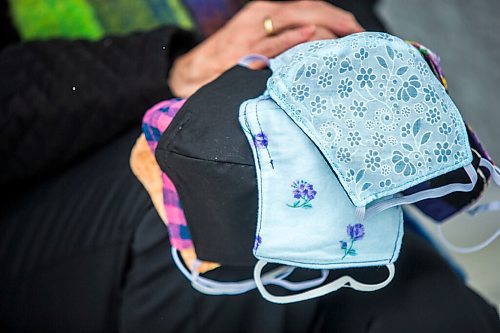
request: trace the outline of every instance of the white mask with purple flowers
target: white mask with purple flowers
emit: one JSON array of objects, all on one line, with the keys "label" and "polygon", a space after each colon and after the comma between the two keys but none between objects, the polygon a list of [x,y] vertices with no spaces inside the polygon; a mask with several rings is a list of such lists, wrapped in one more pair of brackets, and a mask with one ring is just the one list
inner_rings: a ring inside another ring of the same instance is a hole
[{"label": "white mask with purple flowers", "polygon": [[[241,106],[239,117],[240,123],[252,149],[256,167],[258,190],[257,234],[254,249],[254,256],[259,260],[255,267],[254,278],[259,290],[267,300],[278,303],[289,303],[317,297],[346,286],[363,291],[377,290],[387,285],[394,275],[394,261],[398,258],[403,232],[401,207],[393,207],[361,222],[356,219],[356,206],[352,203],[325,159],[315,145],[278,105],[268,95],[244,102]],[[344,276],[318,288],[296,295],[278,297],[270,294],[261,283],[261,270],[268,262],[313,269],[336,269],[386,265],[389,270],[389,277],[384,281],[375,285],[361,283],[348,276]]]},{"label": "white mask with purple flowers", "polygon": [[[475,169],[471,165],[472,157],[465,126],[458,110],[419,52],[412,46],[398,38],[384,33],[364,32],[338,39],[305,43],[297,46],[272,59],[270,64],[273,74],[268,81],[269,94],[319,148],[357,209],[356,214],[362,220],[391,207],[423,200],[427,198],[440,197],[455,191],[472,191],[477,180]],[[466,184],[457,183],[415,193],[402,198],[398,194],[422,182],[463,167],[471,180]]]}]

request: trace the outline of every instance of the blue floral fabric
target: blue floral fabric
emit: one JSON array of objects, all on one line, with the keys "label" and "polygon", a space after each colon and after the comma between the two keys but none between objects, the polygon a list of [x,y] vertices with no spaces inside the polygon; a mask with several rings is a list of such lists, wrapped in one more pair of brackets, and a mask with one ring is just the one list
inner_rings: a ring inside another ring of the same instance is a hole
[{"label": "blue floral fabric", "polygon": [[254,254],[258,259],[270,262],[302,267],[319,269],[357,267],[386,265],[396,261],[400,249],[403,232],[402,208],[398,206],[390,208],[360,223],[356,219],[355,213],[356,207],[349,198],[317,147],[277,104],[268,95],[243,102],[240,108],[239,121],[252,149],[256,168],[258,191],[257,232],[255,237]]},{"label": "blue floral fabric", "polygon": [[364,206],[377,199],[392,195],[430,179],[470,164],[472,157],[464,123],[458,110],[419,52],[412,46],[398,38],[384,33],[365,32],[334,40],[310,42],[294,47],[271,61],[272,75],[268,82],[268,92],[276,102],[315,143],[329,162],[355,206]]}]

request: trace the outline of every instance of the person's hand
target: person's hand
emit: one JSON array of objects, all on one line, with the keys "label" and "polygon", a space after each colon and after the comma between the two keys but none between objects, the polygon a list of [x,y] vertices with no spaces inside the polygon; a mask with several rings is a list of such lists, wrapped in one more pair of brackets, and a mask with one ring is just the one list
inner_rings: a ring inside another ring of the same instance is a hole
[{"label": "person's hand", "polygon": [[[248,4],[219,30],[192,50],[176,60],[170,72],[169,85],[175,96],[186,97],[195,92],[198,88],[214,79],[223,72],[234,65],[244,56],[250,54],[259,54],[272,58],[292,47],[301,43],[314,40],[340,37],[363,30],[352,14],[343,10],[321,1],[297,1],[281,2],[255,1]],[[271,18],[273,27],[273,33],[269,34],[265,31],[263,23],[266,18]]]}]

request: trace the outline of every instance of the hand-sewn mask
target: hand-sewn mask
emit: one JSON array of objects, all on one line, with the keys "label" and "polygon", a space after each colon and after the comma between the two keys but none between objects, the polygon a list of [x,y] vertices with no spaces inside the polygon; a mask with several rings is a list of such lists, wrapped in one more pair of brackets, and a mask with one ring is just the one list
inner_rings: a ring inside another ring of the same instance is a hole
[{"label": "hand-sewn mask", "polygon": [[255,71],[239,66],[235,66],[210,83],[200,89],[188,99],[161,138],[156,151],[156,158],[161,168],[169,177],[175,185],[180,197],[196,251],[200,259],[218,262],[223,265],[252,266],[255,260],[251,252],[255,230],[255,215],[257,204],[255,177],[252,155],[238,121],[238,110],[241,103],[247,99],[260,95],[265,89],[265,84],[270,74],[269,70]]},{"label": "hand-sewn mask", "polygon": [[[273,302],[286,303],[316,297],[344,286],[348,281],[351,287],[360,290],[375,290],[387,285],[392,277],[393,269],[392,263],[396,260],[399,252],[403,232],[402,223],[402,211],[400,207],[392,207],[379,214],[360,223],[356,219],[355,212],[356,208],[349,199],[336,177],[316,146],[271,98],[265,96],[242,103],[240,110],[240,122],[253,151],[257,177],[258,191],[258,220],[254,255],[261,261],[256,265],[254,277],[261,292],[265,298]],[[377,285],[362,285],[347,276],[319,288],[300,295],[277,297],[270,295],[259,282],[261,269],[267,262],[278,263],[306,268],[327,269],[388,265],[391,274],[387,280]]]},{"label": "hand-sewn mask", "polygon": [[[415,48],[396,37],[381,33],[368,32],[351,35],[341,39],[307,43],[298,46],[271,60],[272,76],[267,82],[270,95],[315,143],[327,159],[353,203],[358,207],[357,214],[361,218],[370,216],[395,205],[411,203],[428,198],[442,196],[455,191],[472,191],[477,180],[475,169],[471,166],[472,156],[464,123],[456,107],[441,84],[431,72],[426,62]],[[405,196],[394,196],[417,184],[463,167],[470,179],[469,184],[455,183]]]}]

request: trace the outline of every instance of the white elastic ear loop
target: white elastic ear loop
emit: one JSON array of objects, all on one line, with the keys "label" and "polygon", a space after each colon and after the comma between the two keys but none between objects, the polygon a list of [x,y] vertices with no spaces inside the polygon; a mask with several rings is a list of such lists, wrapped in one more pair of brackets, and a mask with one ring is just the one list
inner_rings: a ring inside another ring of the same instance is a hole
[{"label": "white elastic ear loop", "polygon": [[[439,239],[446,247],[455,252],[462,253],[469,253],[476,252],[486,247],[494,241],[500,234],[500,229],[496,229],[498,230],[486,240],[476,245],[469,247],[463,247],[452,244],[445,236],[442,229],[442,225],[437,225],[437,234]],[[500,201],[495,201],[485,204],[479,205],[468,210],[468,213],[473,216],[478,214],[482,212],[486,212],[491,211],[500,210]],[[479,165],[480,166],[488,168],[491,174],[493,181],[498,185],[500,185],[500,169],[492,164],[488,159],[481,158]]]},{"label": "white elastic ear loop", "polygon": [[258,54],[251,54],[246,56],[245,56],[238,61],[238,65],[248,68],[249,68],[250,64],[256,61],[260,61],[264,63],[269,67],[270,65],[269,57],[268,59],[266,56]]},{"label": "white elastic ear loop", "polygon": [[[171,250],[172,256],[176,265],[184,276],[191,281],[193,288],[205,294],[214,295],[235,295],[247,292],[256,288],[255,280],[251,279],[235,282],[224,282],[216,281],[199,276],[197,269],[200,263],[198,260],[195,260],[191,272],[182,264],[179,257],[176,249],[172,247]],[[265,274],[262,278],[265,284],[272,284],[279,285],[290,290],[301,290],[310,288],[322,284],[326,279],[328,275],[328,271],[323,271],[321,277],[314,280],[302,282],[292,282],[284,280],[287,277],[295,270],[295,267],[285,266],[281,266]]]},{"label": "white elastic ear loop", "polygon": [[[216,281],[199,276],[199,275],[196,269],[197,262],[194,263],[193,271],[191,273],[181,262],[176,249],[172,247],[171,252],[173,258],[176,265],[184,276],[190,281],[194,289],[206,294],[213,295],[232,295],[241,294],[253,289],[256,287],[255,282],[251,279],[235,282],[224,282]],[[270,272],[266,273],[264,277],[266,284],[270,280],[276,278],[284,278],[288,276],[293,272],[294,268],[290,267],[282,266]]]},{"label": "white elastic ear loop", "polygon": [[[494,201],[492,202],[478,205],[472,208],[467,211],[472,216],[485,212],[496,211],[500,210],[500,201]],[[486,167],[490,171],[491,177],[495,184],[500,185],[500,169],[496,166],[494,166],[491,162],[484,158],[481,158],[480,161],[479,166]]]},{"label": "white elastic ear loop", "polygon": [[390,274],[385,281],[377,284],[365,284],[358,281],[349,276],[343,276],[327,284],[312,290],[307,291],[296,295],[282,296],[276,296],[269,293],[264,286],[260,278],[263,267],[268,263],[260,259],[255,266],[254,271],[254,277],[257,287],[264,299],[274,303],[284,304],[302,301],[322,296],[339,289],[343,287],[349,287],[361,291],[374,291],[382,288],[388,285],[392,280],[394,278],[395,272],[394,264],[386,265]]},{"label": "white elastic ear loop", "polygon": [[288,276],[281,276],[270,283],[269,284],[280,286],[287,289],[291,291],[298,291],[315,287],[324,283],[327,278],[329,274],[329,270],[321,270],[321,275],[319,278],[310,280],[309,281],[293,282],[284,279]]},{"label": "white elastic ear loop", "polygon": [[356,217],[361,220],[365,220],[389,208],[400,205],[409,204],[431,198],[441,197],[453,192],[469,192],[473,190],[477,182],[478,177],[475,168],[470,164],[464,167],[471,182],[467,184],[459,183],[450,184],[436,188],[426,190],[405,196],[396,197],[378,202],[369,207],[356,207]]},{"label": "white elastic ear loop", "polygon": [[437,234],[439,239],[446,247],[455,252],[462,253],[471,253],[476,252],[486,247],[494,241],[500,234],[500,229],[497,229],[497,231],[485,241],[481,243],[474,246],[468,247],[463,247],[457,246],[448,241],[443,232],[441,223],[437,227]]}]

